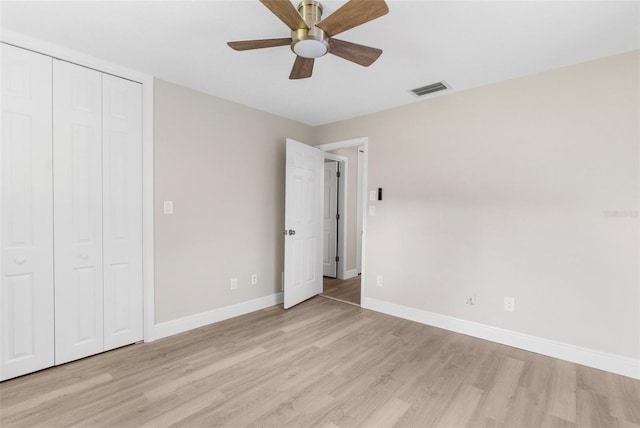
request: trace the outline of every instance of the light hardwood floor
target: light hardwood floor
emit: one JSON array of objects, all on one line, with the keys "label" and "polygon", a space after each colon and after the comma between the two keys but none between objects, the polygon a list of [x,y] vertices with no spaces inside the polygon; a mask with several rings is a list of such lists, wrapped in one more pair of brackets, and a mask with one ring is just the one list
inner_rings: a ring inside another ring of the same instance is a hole
[{"label": "light hardwood floor", "polygon": [[248,426],[301,427],[464,427],[502,426],[507,427],[631,427],[640,426],[640,381],[380,314],[318,296],[287,311],[273,307],[151,343],[134,345],[12,380],[0,384],[0,424],[3,428],[45,426],[149,427]]},{"label": "light hardwood floor", "polygon": [[342,280],[334,278],[323,277],[323,291],[322,295],[332,298],[344,301],[358,305],[360,305],[361,301],[360,295],[361,295],[361,276],[357,276],[347,280]]}]

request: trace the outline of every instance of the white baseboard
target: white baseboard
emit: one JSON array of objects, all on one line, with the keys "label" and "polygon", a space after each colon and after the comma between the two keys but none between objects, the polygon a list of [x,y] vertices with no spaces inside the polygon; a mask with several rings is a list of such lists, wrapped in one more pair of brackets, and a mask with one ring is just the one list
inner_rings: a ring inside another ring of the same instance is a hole
[{"label": "white baseboard", "polygon": [[363,297],[361,305],[364,308],[409,320],[514,347],[560,359],[633,378],[640,379],[640,360],[581,347],[561,342],[546,339],[483,324],[421,310],[370,298]]},{"label": "white baseboard", "polygon": [[353,278],[357,276],[358,274],[356,269],[352,269],[344,272],[344,278],[341,278],[345,280]]},{"label": "white baseboard", "polygon": [[[236,304],[193,315],[186,317],[161,323],[155,325],[153,333],[152,341],[180,333],[238,316],[283,303],[283,292],[275,294]],[[147,342],[151,340],[145,339]]]}]

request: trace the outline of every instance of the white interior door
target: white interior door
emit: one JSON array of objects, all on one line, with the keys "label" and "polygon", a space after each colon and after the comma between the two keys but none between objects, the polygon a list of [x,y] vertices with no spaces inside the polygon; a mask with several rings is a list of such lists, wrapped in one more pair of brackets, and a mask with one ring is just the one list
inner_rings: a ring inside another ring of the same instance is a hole
[{"label": "white interior door", "polygon": [[323,276],[335,278],[337,273],[337,264],[336,260],[337,252],[337,229],[338,221],[337,217],[338,209],[338,202],[337,198],[338,186],[338,179],[337,175],[338,169],[338,162],[334,161],[324,162],[324,184],[323,191],[324,195],[323,210]]},{"label": "white interior door", "polygon": [[284,309],[289,308],[305,300],[318,294],[322,291],[322,244],[323,164],[323,153],[318,149],[287,138],[286,145],[286,179],[285,202],[285,251],[284,282]]},{"label": "white interior door", "polygon": [[103,145],[102,149],[103,163],[103,247],[104,293],[104,351],[143,340],[142,242],[142,122],[141,117],[142,89],[140,84],[109,75],[103,75]]},{"label": "white interior door", "polygon": [[2,177],[1,197],[2,209],[1,229],[2,243],[0,306],[0,381],[51,366],[54,362],[53,244],[52,163],[52,99],[51,58],[0,43],[2,66]]},{"label": "white interior door", "polygon": [[102,198],[102,74],[96,71],[54,59],[54,109],[53,134],[54,148],[55,284],[55,363],[59,364],[103,351]]}]

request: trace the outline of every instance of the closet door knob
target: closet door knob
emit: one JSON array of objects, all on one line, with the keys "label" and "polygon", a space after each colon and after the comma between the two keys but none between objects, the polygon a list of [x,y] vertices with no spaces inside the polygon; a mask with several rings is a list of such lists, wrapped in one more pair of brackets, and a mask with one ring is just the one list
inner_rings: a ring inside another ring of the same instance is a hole
[{"label": "closet door knob", "polygon": [[82,254],[78,257],[83,260],[86,260],[90,257],[86,254]]},{"label": "closet door knob", "polygon": [[22,257],[18,257],[14,260],[16,264],[20,264],[20,265],[25,263],[26,259]]}]

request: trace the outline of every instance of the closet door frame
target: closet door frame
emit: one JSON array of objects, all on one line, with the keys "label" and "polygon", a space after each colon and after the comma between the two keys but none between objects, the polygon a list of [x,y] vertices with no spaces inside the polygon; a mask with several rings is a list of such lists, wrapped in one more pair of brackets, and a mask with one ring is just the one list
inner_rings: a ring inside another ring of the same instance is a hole
[{"label": "closet door frame", "polygon": [[144,341],[149,342],[159,338],[156,332],[155,324],[154,269],[154,223],[153,218],[154,208],[153,191],[153,113],[154,81],[153,76],[133,70],[45,41],[29,37],[4,28],[0,37],[0,42],[30,50],[62,60],[70,62],[142,84],[142,179],[143,183],[142,206],[142,246],[143,250],[142,259],[144,303],[143,307],[144,319]]}]

